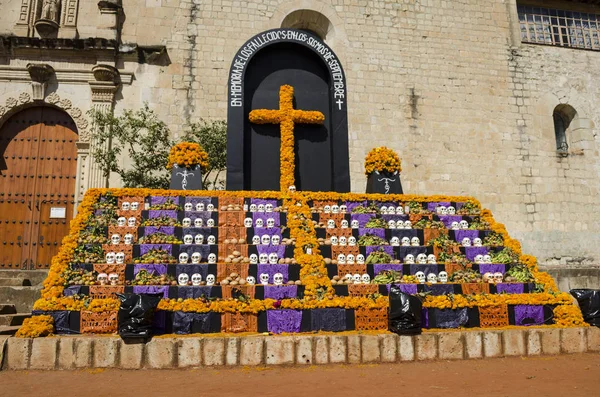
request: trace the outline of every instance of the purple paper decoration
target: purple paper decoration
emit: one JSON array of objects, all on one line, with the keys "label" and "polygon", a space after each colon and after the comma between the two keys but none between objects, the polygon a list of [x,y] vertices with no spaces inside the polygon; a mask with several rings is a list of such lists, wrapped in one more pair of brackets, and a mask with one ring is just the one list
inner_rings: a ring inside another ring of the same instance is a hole
[{"label": "purple paper decoration", "polygon": [[498,294],[502,293],[513,294],[520,294],[524,293],[524,284],[522,283],[500,283],[496,284],[496,289]]},{"label": "purple paper decoration", "polygon": [[271,218],[274,219],[275,225],[277,227],[279,227],[281,223],[280,220],[280,213],[278,212],[264,213],[253,212],[252,215],[254,225],[256,225],[256,220],[258,219],[262,219],[263,221],[264,228],[266,228],[267,223],[267,219]]},{"label": "purple paper decoration", "polygon": [[184,236],[187,234],[191,234],[194,236],[198,234],[203,234],[205,238],[205,242],[208,236],[212,234],[212,228],[208,227],[196,228],[190,227],[188,228],[183,228],[182,231],[182,235]]},{"label": "purple paper decoration", "polygon": [[157,233],[162,233],[168,235],[174,235],[175,233],[175,227],[171,226],[147,226],[145,227],[144,228],[144,235],[147,236]]},{"label": "purple paper decoration", "polygon": [[175,210],[149,210],[148,213],[148,218],[150,219],[162,217],[167,217],[175,219],[177,218],[177,211]]},{"label": "purple paper decoration", "polygon": [[403,262],[404,262],[404,258],[409,254],[411,254],[416,258],[419,254],[424,253],[422,254],[427,254],[427,247],[425,246],[412,246],[404,247],[406,246],[402,246],[398,247],[399,252],[398,259],[399,259]]},{"label": "purple paper decoration", "polygon": [[[193,225],[195,220],[199,218],[203,220],[203,224],[206,225],[207,220],[211,218],[213,213],[212,212],[204,211],[188,211],[184,213],[186,217],[190,218],[190,219]],[[217,223],[215,220],[215,224]]]},{"label": "purple paper decoration", "polygon": [[439,220],[445,224],[446,228],[450,229],[451,227],[452,222],[459,222],[462,220],[462,216],[458,215],[439,215]]},{"label": "purple paper decoration", "polygon": [[[201,254],[201,262],[208,262],[208,257],[210,253],[210,245],[205,244],[199,245],[191,244],[193,245],[187,245],[181,244],[179,251],[180,253],[185,252],[190,256],[190,262],[191,260],[191,255],[197,252]],[[206,235],[205,238],[206,240]]]},{"label": "purple paper decoration", "polygon": [[385,239],[385,229],[381,228],[359,228],[359,236],[362,236],[366,234],[373,235],[377,236],[383,239]]},{"label": "purple paper decoration", "polygon": [[429,202],[428,201],[427,206],[428,211],[433,212],[435,213],[438,206],[443,206],[447,207],[451,205],[451,203],[449,202]]},{"label": "purple paper decoration", "polygon": [[133,293],[138,294],[162,294],[164,298],[168,298],[168,294],[169,288],[168,286],[133,286]]},{"label": "purple paper decoration", "polygon": [[178,197],[155,196],[154,196],[150,196],[150,205],[152,206],[165,204],[168,200],[172,200],[173,202],[178,203]]},{"label": "purple paper decoration", "polygon": [[264,227],[260,228],[255,227],[253,228],[254,232],[254,235],[262,236],[263,235],[268,235],[272,237],[274,235],[279,235],[280,239],[282,236],[281,228],[280,227],[268,228]]},{"label": "purple paper decoration", "polygon": [[[417,284],[409,284],[401,283],[399,284],[394,284],[396,287],[400,289],[400,291],[406,294],[413,295],[417,293],[418,291]],[[391,284],[387,284],[386,287],[389,295]]]},{"label": "purple paper decoration", "polygon": [[522,326],[540,325],[544,324],[544,311],[542,305],[514,305],[515,317],[515,325]]},{"label": "purple paper decoration", "polygon": [[194,265],[190,264],[183,265],[181,264],[176,265],[176,278],[182,273],[186,273],[190,278],[193,274],[198,273],[202,276],[202,280],[206,282],[206,277],[208,274],[208,269],[209,265],[205,264]]},{"label": "purple paper decoration", "polygon": [[264,286],[264,299],[272,299],[279,300],[289,298],[297,298],[297,285],[285,285],[281,286]]},{"label": "purple paper decoration", "polygon": [[250,200],[250,204],[256,204],[257,206],[261,204],[265,205],[268,204],[274,205],[273,206],[274,208],[278,206],[277,201],[276,199],[257,199],[253,198]]},{"label": "purple paper decoration", "polygon": [[401,240],[403,237],[407,237],[411,239],[413,237],[418,237],[418,233],[417,229],[390,229],[391,238],[392,237],[397,237]]},{"label": "purple paper decoration", "polygon": [[347,213],[351,213],[352,210],[357,207],[361,206],[365,206],[367,205],[367,201],[357,201],[359,202],[353,201],[347,201],[344,203],[347,207]]},{"label": "purple paper decoration", "polygon": [[468,237],[471,241],[471,243],[474,239],[479,237],[479,230],[455,230],[454,233],[455,237],[455,241],[461,243],[463,238]]},{"label": "purple paper decoration", "polygon": [[504,274],[506,270],[506,265],[504,264],[479,264],[479,271],[482,275],[489,272],[489,273],[493,273],[500,272]]},{"label": "purple paper decoration", "polygon": [[467,308],[461,308],[456,310],[448,309],[435,309],[436,319],[438,329],[439,328],[458,328],[465,325],[468,321],[468,317]]},{"label": "purple paper decoration", "polygon": [[267,325],[268,331],[275,334],[286,333],[300,333],[302,316],[302,311],[298,310],[285,309],[283,310],[267,310]]},{"label": "purple paper decoration", "polygon": [[196,299],[202,297],[202,296],[207,297],[212,297],[213,286],[179,286],[177,291],[178,293],[178,298],[187,299]]},{"label": "purple paper decoration", "polygon": [[465,252],[466,258],[470,261],[474,261],[474,258],[478,255],[487,255],[488,253],[488,248],[486,247],[465,247]]},{"label": "purple paper decoration", "polygon": [[445,295],[449,294],[454,293],[454,285],[452,284],[434,284],[430,285],[425,285],[425,292],[429,292],[434,296]]},{"label": "purple paper decoration", "polygon": [[211,198],[209,197],[193,197],[187,196],[189,197],[185,197],[185,203],[192,203],[195,209],[196,204],[200,203],[204,203],[205,207],[212,202]]},{"label": "purple paper decoration", "polygon": [[351,214],[351,221],[356,220],[358,220],[360,229],[361,228],[363,228],[370,219],[375,217],[375,214],[369,214],[371,213],[363,214],[365,213],[361,213],[359,214]]},{"label": "purple paper decoration", "polygon": [[366,246],[366,256],[368,257],[370,253],[384,249],[382,250],[393,258],[396,256],[395,255],[393,247],[389,245],[379,245],[377,246]]},{"label": "purple paper decoration", "polygon": [[385,214],[381,216],[386,222],[387,224],[390,220],[394,220],[396,222],[399,220],[403,222],[410,219],[408,215],[393,215]]},{"label": "purple paper decoration", "polygon": [[420,271],[424,272],[425,276],[426,276],[430,273],[438,274],[438,265],[434,264],[411,264],[410,267],[410,274],[413,275],[417,272]]},{"label": "purple paper decoration", "polygon": [[263,254],[267,254],[268,255],[272,253],[276,253],[278,256],[278,258],[284,258],[285,254],[285,250],[286,246],[284,245],[279,245],[275,246],[271,245],[257,245],[256,247],[259,255]]},{"label": "purple paper decoration", "polygon": [[274,265],[266,264],[257,264],[257,282],[259,282],[260,273],[261,274],[265,273],[269,275],[269,282],[273,284],[273,275],[280,272],[283,276],[284,283],[287,283],[289,279],[288,277],[289,271],[289,265],[285,264],[278,264]]},{"label": "purple paper decoration", "polygon": [[145,270],[150,274],[159,275],[166,274],[167,272],[167,265],[165,264],[135,264],[134,267],[134,278],[141,270]]},{"label": "purple paper decoration", "polygon": [[323,309],[315,309],[311,310],[311,331],[321,331],[338,332],[346,330],[346,310],[342,308],[327,308]]},{"label": "purple paper decoration", "polygon": [[385,271],[390,270],[396,271],[401,273],[402,275],[403,265],[401,264],[373,264],[373,268],[375,276]]},{"label": "purple paper decoration", "polygon": [[170,254],[172,255],[172,245],[170,244],[141,244],[140,246],[139,244],[140,250],[140,256],[142,256],[149,252],[151,250],[156,249],[160,249],[165,250]]}]

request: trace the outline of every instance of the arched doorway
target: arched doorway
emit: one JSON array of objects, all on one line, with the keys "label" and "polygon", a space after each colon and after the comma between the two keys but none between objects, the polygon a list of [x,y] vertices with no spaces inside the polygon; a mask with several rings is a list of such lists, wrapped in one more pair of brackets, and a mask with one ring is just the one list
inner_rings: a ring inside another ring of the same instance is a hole
[{"label": "arched doorway", "polygon": [[77,162],[77,129],[73,120],[63,111],[49,107],[32,107],[24,110],[10,117],[0,128],[0,268],[9,269],[33,269],[49,267],[52,257],[57,253],[62,239],[69,232],[69,222],[73,215]]}]

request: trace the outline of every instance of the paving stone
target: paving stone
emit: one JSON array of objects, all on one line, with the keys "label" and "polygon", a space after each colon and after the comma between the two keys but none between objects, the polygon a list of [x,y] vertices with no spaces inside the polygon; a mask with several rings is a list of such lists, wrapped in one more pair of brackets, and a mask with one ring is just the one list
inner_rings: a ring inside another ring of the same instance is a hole
[{"label": "paving stone", "polygon": [[158,369],[174,367],[175,356],[177,348],[175,340],[171,338],[154,338],[146,344],[145,351],[145,364],[147,368]]},{"label": "paving stone", "polygon": [[347,363],[347,336],[337,336],[333,335],[329,337],[329,359],[330,363]]},{"label": "paving stone", "polygon": [[420,335],[415,336],[415,344],[416,360],[432,360],[438,357],[438,352],[438,339],[436,334],[429,333],[425,333]]},{"label": "paving stone", "polygon": [[398,346],[399,356],[401,361],[415,361],[415,347],[414,336],[400,335],[398,341]]},{"label": "paving stone", "polygon": [[483,348],[482,333],[475,331],[464,331],[465,348],[466,358],[471,359],[483,358]]},{"label": "paving stone", "polygon": [[109,338],[106,337],[102,338],[98,338],[94,341],[93,350],[93,366],[97,368],[111,368],[116,366],[118,354],[119,340],[115,338]]},{"label": "paving stone", "polygon": [[7,348],[6,365],[8,369],[17,370],[29,369],[29,359],[31,352],[31,347],[32,339],[26,338],[18,338],[12,337],[8,339]]},{"label": "paving stone", "polygon": [[144,353],[145,348],[145,344],[141,343],[132,343],[128,344],[123,341],[121,344],[119,353],[120,359],[119,364],[119,368],[124,369],[141,369],[143,365]]},{"label": "paving stone", "polygon": [[296,363],[302,365],[309,364],[313,364],[313,338],[309,336],[301,336],[296,338],[295,337],[296,349]]},{"label": "paving stone", "polygon": [[264,364],[263,351],[264,341],[264,337],[249,337],[247,338],[242,338],[240,344],[240,365],[251,365],[249,366]]},{"label": "paving stone", "polygon": [[209,366],[215,366],[224,365],[225,346],[225,342],[224,338],[205,338],[203,341],[203,364]]},{"label": "paving stone", "polygon": [[438,346],[439,344],[438,353],[440,359],[462,359],[464,354],[464,349],[463,334],[460,332],[449,332],[445,333],[440,333],[438,337]]},{"label": "paving stone", "polygon": [[483,345],[483,351],[486,358],[498,357],[502,356],[503,353],[501,336],[502,332],[487,331],[482,333]]},{"label": "paving stone", "polygon": [[381,362],[396,362],[397,360],[398,336],[394,334],[386,334],[380,335],[381,353]]},{"label": "paving stone", "polygon": [[379,362],[381,358],[380,344],[380,340],[379,335],[361,335],[361,341],[362,363],[366,363]]},{"label": "paving stone", "polygon": [[179,368],[198,367],[202,365],[202,348],[201,344],[202,340],[199,338],[193,337],[195,338],[183,338],[178,341],[178,347],[177,351],[178,357],[177,363]]},{"label": "paving stone", "polygon": [[503,338],[504,356],[522,356],[526,355],[526,351],[524,335],[524,331],[520,330],[505,330],[503,333]]},{"label": "paving stone", "polygon": [[266,343],[266,365],[276,365],[293,364],[295,356],[295,342],[293,337],[283,336],[281,337],[275,337],[267,338]]},{"label": "paving stone", "polygon": [[560,341],[561,348],[562,353],[581,353],[586,351],[587,345],[585,329],[581,328],[565,328],[561,330],[561,343]]},{"label": "paving stone", "polygon": [[52,337],[44,337],[42,338],[34,338],[32,343],[29,367],[31,369],[37,369],[44,370],[55,369],[56,363],[58,338]]}]

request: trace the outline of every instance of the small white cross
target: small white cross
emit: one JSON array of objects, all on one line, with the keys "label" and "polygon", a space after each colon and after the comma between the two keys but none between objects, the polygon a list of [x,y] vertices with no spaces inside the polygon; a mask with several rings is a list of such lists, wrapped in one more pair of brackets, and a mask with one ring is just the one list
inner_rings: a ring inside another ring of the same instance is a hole
[{"label": "small white cross", "polygon": [[337,99],[339,100],[335,102],[338,104],[338,109],[341,110],[341,105],[342,107],[343,101],[341,99]]}]

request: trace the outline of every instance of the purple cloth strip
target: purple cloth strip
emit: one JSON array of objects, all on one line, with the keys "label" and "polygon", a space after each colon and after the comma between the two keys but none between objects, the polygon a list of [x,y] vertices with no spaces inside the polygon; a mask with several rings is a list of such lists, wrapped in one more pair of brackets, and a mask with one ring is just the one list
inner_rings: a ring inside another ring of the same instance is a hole
[{"label": "purple cloth strip", "polygon": [[177,218],[177,211],[175,210],[150,210],[149,209],[148,214],[149,219],[157,218],[162,217],[167,217],[175,219]]},{"label": "purple cloth strip", "polygon": [[282,286],[264,286],[264,299],[273,299],[278,300],[292,298],[297,298],[297,285],[286,285]]},{"label": "purple cloth strip", "polygon": [[394,220],[396,222],[399,220],[403,221],[409,220],[409,216],[407,215],[393,215],[385,214],[381,216],[386,222],[386,223],[390,221],[390,220]]},{"label": "purple cloth strip", "polygon": [[163,294],[163,298],[168,298],[168,294],[169,288],[168,286],[133,286],[133,293],[138,294]]},{"label": "purple cloth strip", "polygon": [[311,310],[311,331],[321,331],[338,332],[346,330],[346,310],[342,308],[326,308],[322,309],[315,309]]},{"label": "purple cloth strip", "polygon": [[185,203],[192,203],[195,209],[196,204],[200,203],[204,203],[206,209],[206,206],[212,202],[210,197],[191,197],[187,196],[189,197],[185,197]]},{"label": "purple cloth strip", "polygon": [[278,212],[264,213],[253,212],[252,215],[254,225],[256,225],[256,220],[258,219],[262,219],[263,221],[264,228],[266,228],[267,223],[267,219],[272,218],[274,219],[275,225],[277,227],[279,227],[281,222],[280,221],[280,213]]},{"label": "purple cloth strip", "polygon": [[284,258],[285,254],[285,250],[286,246],[284,245],[279,245],[275,246],[271,245],[257,245],[256,247],[259,255],[265,253],[268,255],[272,253],[276,253],[278,256],[278,258]]},{"label": "purple cloth strip", "polygon": [[174,235],[175,233],[175,227],[171,226],[146,226],[144,229],[144,235],[147,236],[157,233],[162,233],[168,235]]},{"label": "purple cloth strip", "polygon": [[515,319],[515,325],[519,326],[523,326],[540,325],[544,324],[544,311],[542,305],[514,305]]},{"label": "purple cloth strip", "polygon": [[504,274],[506,270],[506,265],[502,264],[480,264],[479,267],[479,271],[482,275],[489,272],[489,273],[493,273],[500,272]]},{"label": "purple cloth strip", "polygon": [[474,261],[474,258],[478,255],[487,255],[488,253],[488,248],[486,247],[465,247],[465,252],[466,258],[470,261]]},{"label": "purple cloth strip", "polygon": [[385,239],[385,229],[381,228],[359,228],[359,236],[362,236],[366,234],[374,235],[379,237]]},{"label": "purple cloth strip", "polygon": [[[208,219],[212,218],[212,216],[213,212],[203,211],[188,211],[186,212],[185,213],[185,217],[191,218],[190,219],[193,225],[195,219],[199,218],[203,220],[205,226]],[[216,220],[215,222],[215,226],[217,224]]]},{"label": "purple cloth strip", "polygon": [[182,288],[180,285],[177,291],[178,293],[178,298],[187,299],[196,299],[202,297],[202,296],[207,297],[212,297],[213,287],[211,286],[183,286]]},{"label": "purple cloth strip", "polygon": [[435,213],[438,206],[443,206],[447,207],[451,205],[451,203],[449,202],[429,202],[428,204],[427,202],[427,207],[428,211],[433,212]]},{"label": "purple cloth strip", "polygon": [[357,207],[361,206],[365,206],[367,205],[367,201],[361,201],[357,202],[353,201],[347,201],[344,203],[347,207],[347,213],[351,213],[352,210]]},{"label": "purple cloth strip", "polygon": [[166,204],[169,200],[171,201],[177,205],[179,205],[179,197],[177,196],[151,196],[150,199],[150,206]]},{"label": "purple cloth strip", "polygon": [[456,310],[448,309],[436,309],[436,320],[438,328],[458,328],[467,324],[468,320],[468,315],[467,308],[461,308]]},{"label": "purple cloth strip", "polygon": [[433,284],[431,285],[425,285],[425,292],[429,292],[434,296],[445,295],[454,293],[454,288],[453,284]]},{"label": "purple cloth strip", "polygon": [[274,208],[278,206],[277,201],[276,199],[257,199],[253,198],[250,200],[250,204],[256,204],[257,206],[261,204],[265,205],[268,204],[274,205],[273,206]]},{"label": "purple cloth strip", "polygon": [[392,237],[397,237],[401,240],[403,237],[407,237],[411,238],[414,237],[418,237],[418,233],[417,229],[390,229],[391,238]]},{"label": "purple cloth strip", "polygon": [[208,270],[209,266],[208,264],[190,265],[191,264],[186,265],[178,264],[176,267],[176,278],[182,273],[186,273],[191,278],[192,274],[199,273],[202,277],[202,281],[206,281],[206,278],[208,274]]},{"label": "purple cloth strip", "polygon": [[134,267],[134,278],[141,270],[145,270],[150,274],[159,275],[166,274],[167,272],[167,265],[165,264],[135,264]]},{"label": "purple cloth strip", "polygon": [[366,214],[360,213],[362,214],[351,214],[351,221],[356,220],[358,220],[359,224],[359,228],[363,228],[366,224],[371,218],[375,217],[375,214]]},{"label": "purple cloth strip", "polygon": [[382,248],[389,255],[394,259],[395,254],[394,251],[393,247],[389,245],[379,245],[377,246],[366,246],[366,256],[368,257],[370,253],[380,250]]},{"label": "purple cloth strip", "polygon": [[453,222],[459,222],[462,220],[462,216],[458,215],[439,215],[439,217],[440,221],[444,223],[446,227],[446,228],[450,229]]},{"label": "purple cloth strip", "polygon": [[160,249],[165,250],[170,254],[172,254],[172,245],[170,244],[141,244],[140,246],[139,244],[140,250],[140,256],[144,255],[147,253],[151,250],[156,249]]},{"label": "purple cloth strip", "polygon": [[253,227],[254,235],[262,236],[266,234],[272,237],[274,235],[279,235],[281,239],[282,234],[281,229],[280,227],[268,228],[265,227],[261,228]]},{"label": "purple cloth strip", "polygon": [[257,264],[257,283],[259,282],[260,274],[265,273],[269,275],[269,283],[273,283],[273,277],[276,273],[280,273],[283,275],[284,283],[287,283],[289,279],[288,277],[289,271],[289,265],[285,264],[269,265],[271,264]]},{"label": "purple cloth strip", "polygon": [[496,284],[497,293],[518,294],[520,294],[524,293],[524,284],[522,283],[500,283]]},{"label": "purple cloth strip", "polygon": [[373,268],[375,276],[385,271],[390,270],[396,271],[402,273],[403,268],[403,264],[373,264]]},{"label": "purple cloth strip", "polygon": [[456,241],[460,243],[460,241],[461,243],[463,238],[468,237],[471,241],[471,243],[474,239],[479,237],[479,230],[455,230],[454,233]]},{"label": "purple cloth strip", "polygon": [[438,265],[434,264],[411,264],[410,267],[410,274],[413,275],[417,272],[420,271],[424,272],[425,276],[426,276],[430,273],[438,274]]},{"label": "purple cloth strip", "polygon": [[211,246],[206,244],[200,245],[182,245],[184,244],[180,245],[179,253],[183,253],[183,252],[187,253],[190,257],[190,262],[191,260],[191,256],[192,254],[197,252],[201,254],[201,262],[206,262],[208,261],[208,257],[210,253],[210,248]]},{"label": "purple cloth strip", "polygon": [[408,254],[412,254],[415,258],[415,261],[418,255],[422,253],[427,255],[427,247],[425,246],[412,246],[404,247],[406,246],[397,247],[399,248],[399,254],[398,259],[402,261],[404,264],[404,259]]},{"label": "purple cloth strip", "polygon": [[286,333],[300,333],[302,316],[302,311],[298,310],[285,309],[283,310],[267,310],[267,325],[268,331],[275,334]]},{"label": "purple cloth strip", "polygon": [[79,294],[81,289],[81,286],[77,285],[72,285],[74,286],[71,286],[64,288],[63,293],[63,295],[67,297]]},{"label": "purple cloth strip", "polygon": [[208,227],[196,228],[191,227],[187,228],[183,228],[182,231],[182,235],[184,236],[187,234],[191,234],[194,236],[198,234],[200,234],[204,235],[206,242],[206,238],[211,234],[212,234],[212,228]]},{"label": "purple cloth strip", "polygon": [[428,308],[422,308],[422,328],[429,328],[429,318],[428,314],[429,314]]}]

